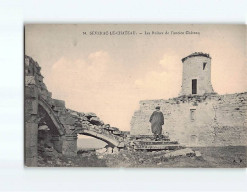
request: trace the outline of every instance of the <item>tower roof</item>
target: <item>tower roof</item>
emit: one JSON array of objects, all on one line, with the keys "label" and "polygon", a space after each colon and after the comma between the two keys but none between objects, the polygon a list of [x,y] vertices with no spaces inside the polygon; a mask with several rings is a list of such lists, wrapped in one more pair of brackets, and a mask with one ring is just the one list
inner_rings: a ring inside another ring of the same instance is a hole
[{"label": "tower roof", "polygon": [[184,62],[186,59],[197,56],[203,56],[211,59],[210,55],[206,53],[199,52],[195,52],[191,54],[186,57],[182,58],[182,62]]}]

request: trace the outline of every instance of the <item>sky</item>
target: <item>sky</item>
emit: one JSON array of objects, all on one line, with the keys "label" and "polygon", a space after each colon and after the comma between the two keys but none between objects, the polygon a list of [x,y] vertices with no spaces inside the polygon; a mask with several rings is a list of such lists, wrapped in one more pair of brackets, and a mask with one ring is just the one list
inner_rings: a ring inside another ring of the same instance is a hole
[{"label": "sky", "polygon": [[[37,61],[41,67],[41,72],[44,77],[44,81],[53,98],[66,101],[66,107],[81,112],[94,112],[106,123],[129,132],[131,118],[139,106],[139,101],[149,99],[166,99],[178,96],[181,88],[182,78],[182,64],[181,59],[195,52],[209,53],[212,58],[211,65],[212,84],[215,91],[219,94],[227,94],[247,91],[247,84],[246,80],[247,70],[245,63],[246,30],[244,25],[168,25],[154,24],[150,25],[120,24],[96,25],[82,24],[78,25],[70,24],[63,25],[47,24],[30,24],[25,26],[25,54]],[[109,35],[118,31],[135,31],[135,35]],[[108,33],[108,35],[91,35],[90,32],[95,33]],[[185,34],[186,31],[198,33],[196,34]],[[158,34],[157,32],[166,32],[169,34]]]}]

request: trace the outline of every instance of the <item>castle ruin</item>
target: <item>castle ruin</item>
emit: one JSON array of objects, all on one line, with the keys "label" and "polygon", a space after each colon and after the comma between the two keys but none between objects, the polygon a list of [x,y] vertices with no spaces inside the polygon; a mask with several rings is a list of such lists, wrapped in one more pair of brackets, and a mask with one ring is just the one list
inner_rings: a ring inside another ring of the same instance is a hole
[{"label": "castle ruin", "polygon": [[41,74],[41,68],[38,63],[28,56],[25,56],[25,88],[24,92],[25,98],[24,106],[25,116],[25,129],[24,133],[25,139],[25,165],[30,167],[33,166],[37,166],[38,156],[39,152],[49,156],[55,156],[59,153],[65,156],[73,157],[77,155],[77,135],[80,134],[90,136],[105,142],[110,146],[116,149],[123,148],[125,144],[124,139],[126,136],[126,132],[120,131],[117,127],[112,127],[108,124],[104,124],[94,113],[87,113],[79,112],[66,108],[64,100],[59,100],[52,98],[52,93],[48,91],[47,87],[43,81],[43,77]]},{"label": "castle ruin", "polygon": [[247,126],[246,128],[247,92],[223,95],[219,95],[214,92],[211,82],[211,58],[209,54],[201,53],[194,53],[182,59],[183,67],[183,74],[181,91],[178,97],[172,98],[167,100],[163,99],[155,100],[143,100],[139,102],[141,108],[135,112],[131,122],[131,135],[152,135],[149,120],[149,118],[156,106],[160,106],[165,118],[165,123],[163,127],[163,133],[168,133],[171,139],[177,140],[182,144],[189,146],[226,146],[231,145],[235,146],[240,145],[247,145],[246,138]]},{"label": "castle ruin", "polygon": [[[39,152],[49,155],[55,156],[59,153],[65,156],[71,157],[77,155],[77,134],[87,135],[105,141],[110,147],[116,150],[122,149],[149,150],[178,150],[185,147],[196,146],[246,146],[246,130],[247,92],[224,95],[219,95],[213,91],[211,83],[211,58],[208,54],[198,53],[194,53],[182,59],[183,65],[183,75],[182,88],[178,97],[173,98],[166,100],[162,99],[156,100],[144,100],[140,101],[140,109],[134,113],[131,122],[131,133],[122,131],[103,122],[93,113],[87,113],[79,112],[66,108],[64,101],[52,98],[52,93],[48,91],[40,71],[42,67],[29,56],[25,56],[25,145],[25,166],[37,166],[38,156]],[[150,116],[157,105],[161,107],[161,111],[164,113],[165,123],[163,127],[163,139],[157,142],[153,140],[149,120]]]}]

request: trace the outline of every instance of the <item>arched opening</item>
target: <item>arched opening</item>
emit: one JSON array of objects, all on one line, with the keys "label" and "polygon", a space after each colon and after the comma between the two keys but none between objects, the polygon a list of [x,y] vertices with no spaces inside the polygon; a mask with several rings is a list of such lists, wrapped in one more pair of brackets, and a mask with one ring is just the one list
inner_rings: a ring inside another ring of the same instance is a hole
[{"label": "arched opening", "polygon": [[40,123],[45,122],[51,131],[52,134],[55,135],[63,135],[65,134],[65,130],[64,129],[59,122],[58,118],[57,117],[54,113],[52,109],[43,99],[39,99],[38,106],[38,112]]},{"label": "arched opening", "polygon": [[58,129],[54,123],[52,119],[44,108],[40,105],[38,107],[38,113],[39,121],[38,126],[42,128],[39,128],[39,130],[49,131],[51,135],[60,135],[60,133]]},{"label": "arched opening", "polygon": [[61,136],[62,134],[63,136],[63,129],[61,129],[60,125],[57,120],[55,115],[51,109],[43,102],[41,101],[38,106],[38,137],[37,141],[38,155],[38,160],[45,161],[58,156],[58,153],[61,153],[61,149],[60,149],[54,145],[54,137],[56,138]]},{"label": "arched opening", "polygon": [[97,133],[93,131],[89,130],[84,130],[82,131],[77,133],[78,137],[77,144],[77,153],[86,157],[90,156],[96,152],[96,156],[97,155],[105,153],[110,154],[114,153],[114,154],[118,152],[120,148],[124,148],[124,142],[121,141],[121,139],[119,140],[115,137],[109,134],[105,135],[101,133]]},{"label": "arched opening", "polygon": [[91,136],[80,134],[78,135],[77,144],[77,151],[80,152],[93,151],[107,146],[108,144],[105,142],[99,139],[95,138]]}]

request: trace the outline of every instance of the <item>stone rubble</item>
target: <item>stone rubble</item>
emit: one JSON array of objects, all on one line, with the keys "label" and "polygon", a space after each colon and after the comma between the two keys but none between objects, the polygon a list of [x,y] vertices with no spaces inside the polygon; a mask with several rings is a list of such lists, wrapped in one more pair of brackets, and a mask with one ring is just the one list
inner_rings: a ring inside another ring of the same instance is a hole
[{"label": "stone rubble", "polygon": [[191,156],[189,157],[194,156],[196,155],[194,151],[193,150],[189,148],[184,148],[186,149],[177,150],[170,152],[169,152],[163,156],[166,158],[169,158],[181,156]]},{"label": "stone rubble", "polygon": [[[38,157],[38,141],[42,142],[44,139],[53,143],[53,148],[60,153],[67,156],[73,156],[77,155],[77,146],[76,142],[77,138],[77,134],[84,134],[98,138],[110,143],[115,146],[123,148],[125,146],[124,139],[129,132],[120,131],[117,127],[112,127],[108,124],[105,125],[103,121],[93,112],[83,113],[85,112],[79,112],[66,108],[65,101],[52,98],[52,93],[48,91],[46,86],[43,81],[43,77],[41,74],[41,68],[38,63],[28,56],[25,56],[25,133],[25,164],[28,166],[36,166]],[[39,131],[44,131],[53,139],[49,139],[38,137]],[[50,149],[44,149],[47,153],[51,153]]]},{"label": "stone rubble", "polygon": [[[168,152],[180,149],[182,147],[176,142],[170,141],[168,132],[164,134],[161,142],[155,142],[153,136],[151,135],[130,136],[130,132],[121,131],[117,128],[104,123],[95,113],[91,112],[86,113],[82,112],[78,112],[71,109],[66,108],[65,102],[61,100],[53,99],[51,94],[43,82],[43,77],[40,72],[41,69],[38,64],[31,58],[25,55],[25,69],[26,75],[25,79],[26,83],[25,88],[25,122],[30,125],[32,131],[36,125],[38,127],[36,136],[34,132],[34,134],[26,140],[28,143],[38,138],[37,150],[39,154],[36,159],[42,164],[45,160],[51,166],[57,165],[60,166],[72,166],[72,161],[62,162],[61,156],[77,156],[77,149],[76,142],[77,134],[87,134],[104,139],[107,137],[112,139],[114,143],[110,143],[106,148],[102,148],[95,151],[96,156],[101,159],[108,155],[112,156],[121,154],[123,150],[130,152],[136,150],[135,146],[144,146],[148,149],[157,150],[154,152],[148,152],[147,155],[154,155],[156,159]],[[122,154],[126,161],[132,161],[130,155]],[[144,163],[147,159],[136,157],[140,163]],[[32,152],[33,158],[36,158],[35,154],[36,148],[33,147]],[[36,116],[36,120],[32,121],[34,116]],[[165,148],[160,147],[163,144]],[[56,123],[58,124],[51,124],[51,122]],[[81,154],[83,155],[88,156],[88,154]],[[53,127],[57,125],[57,129]],[[62,138],[64,142],[60,142]],[[164,151],[159,151],[161,149]]]}]

